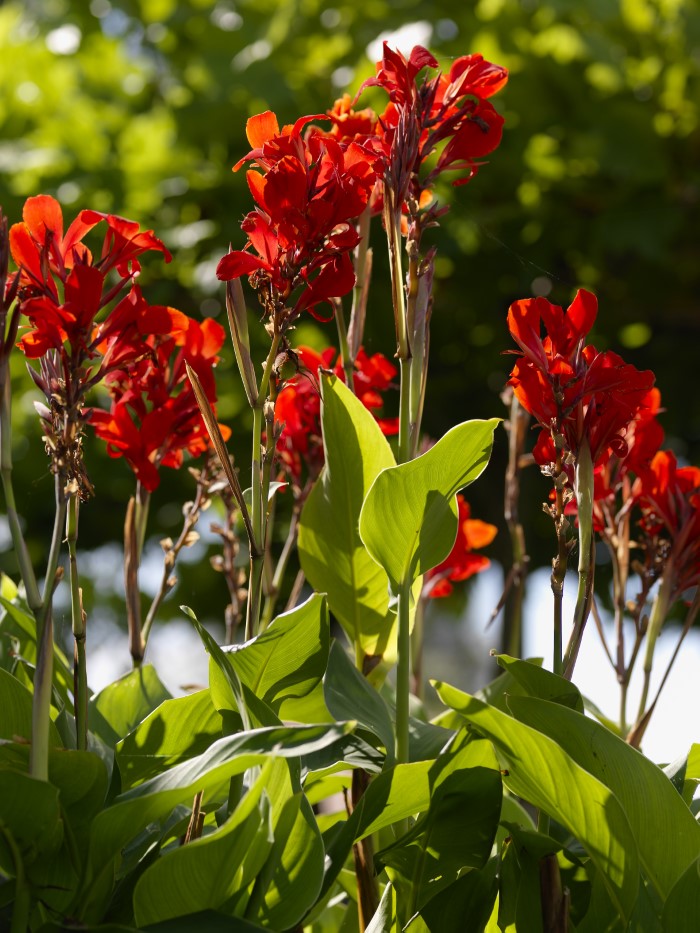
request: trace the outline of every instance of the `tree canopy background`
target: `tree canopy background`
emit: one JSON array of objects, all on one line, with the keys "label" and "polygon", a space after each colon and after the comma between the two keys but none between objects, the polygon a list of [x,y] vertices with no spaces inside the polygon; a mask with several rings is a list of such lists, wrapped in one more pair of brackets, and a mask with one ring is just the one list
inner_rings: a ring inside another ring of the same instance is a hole
[{"label": "tree canopy background", "polygon": [[[424,428],[434,437],[464,418],[506,414],[499,399],[510,365],[506,312],[511,300],[540,293],[565,306],[579,285],[595,290],[601,303],[593,343],[622,352],[637,368],[653,368],[662,394],[667,442],[683,460],[700,463],[700,402],[696,381],[700,332],[700,9],[694,0],[490,0],[461,5],[449,0],[340,0],[331,6],[318,0],[90,0],[28,0],[0,4],[0,203],[12,222],[20,219],[23,199],[39,192],[57,196],[69,221],[82,207],[119,213],[155,230],[175,254],[170,266],[147,256],[141,280],[149,300],[224,320],[223,290],[213,271],[229,243],[243,246],[239,222],[252,205],[243,174],[231,175],[231,167],[247,150],[245,119],[269,108],[286,124],[303,114],[324,112],[346,89],[353,93],[373,70],[382,35],[411,27],[414,40],[429,47],[448,68],[450,59],[474,51],[510,69],[510,82],[494,103],[507,119],[502,144],[470,184],[456,189],[444,181],[437,194],[453,204],[440,229],[430,233],[438,252],[430,382]],[[14,361],[17,399],[15,454],[19,502],[38,556],[52,520],[52,488],[31,401],[35,396],[19,353]],[[134,482],[125,463],[109,461],[97,441],[88,445],[88,462],[98,498],[81,511],[81,540],[89,546],[120,540],[124,508]],[[394,352],[387,269],[379,236],[375,236],[376,265],[365,341],[369,351]],[[220,417],[233,427],[232,449],[246,462],[248,413],[229,347],[219,371]],[[549,562],[553,538],[550,522],[540,513],[547,483],[532,470],[525,483],[523,511],[536,564]],[[180,502],[192,493],[188,476],[164,470],[151,528],[159,537],[177,528]],[[474,513],[500,524],[504,436],[494,462],[472,494]],[[309,320],[297,328],[298,342],[333,343],[334,333]],[[508,563],[508,538],[501,534],[498,557]],[[12,570],[8,539],[3,562]]]}]

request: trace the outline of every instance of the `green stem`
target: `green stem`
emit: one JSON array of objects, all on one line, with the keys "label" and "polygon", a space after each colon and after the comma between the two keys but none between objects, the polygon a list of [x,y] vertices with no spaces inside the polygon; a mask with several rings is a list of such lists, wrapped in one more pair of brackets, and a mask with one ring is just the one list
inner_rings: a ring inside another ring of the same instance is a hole
[{"label": "green stem", "polygon": [[346,384],[354,394],[354,361],[349,344],[344,315],[343,305],[341,299],[335,299],[333,302],[334,313],[338,335],[340,358],[345,375],[345,380]]},{"label": "green stem", "polygon": [[272,621],[278,598],[291,554],[294,548],[296,541],[298,521],[298,512],[296,507],[293,512],[286,540],[277,562],[268,593],[266,598],[261,620],[261,629],[265,630]]},{"label": "green stem", "polygon": [[563,591],[568,561],[569,547],[567,539],[568,523],[564,513],[564,505],[563,482],[565,475],[562,471],[562,452],[558,451],[554,475],[555,489],[555,506],[554,517],[557,542],[557,554],[552,563],[551,586],[553,597],[553,672],[559,675],[563,674],[562,649],[563,607]]},{"label": "green stem", "polygon": [[593,554],[594,541],[593,536],[594,467],[589,445],[585,437],[580,444],[576,466],[576,492],[579,532],[578,588],[574,616],[573,630],[567,649],[564,665],[565,677],[571,679],[581,643],[586,622],[590,612],[594,569]]},{"label": "green stem", "polygon": [[641,722],[645,714],[649,691],[653,664],[653,658],[657,641],[670,607],[670,601],[675,572],[673,558],[669,557],[664,570],[659,588],[654,600],[650,617],[647,633],[646,649],[643,667],[644,676],[643,687],[637,714],[637,723]]},{"label": "green stem", "polygon": [[398,464],[404,463],[411,459],[411,421],[410,396],[412,359],[400,359],[400,398],[398,452]]},{"label": "green stem", "polygon": [[82,600],[77,563],[77,548],[79,505],[79,497],[77,487],[69,493],[67,511],[66,534],[69,556],[69,569],[70,577],[72,629],[75,643],[74,664],[74,707],[77,750],[87,750],[87,725],[88,691],[85,642],[86,636],[85,615],[83,611]]},{"label": "green stem", "polygon": [[57,473],[54,480],[55,490],[55,507],[54,522],[41,607],[37,616],[37,663],[35,672],[32,717],[32,744],[30,756],[30,775],[43,780],[48,780],[49,732],[54,650],[53,641],[52,606],[53,592],[62,575],[62,569],[57,568],[66,518],[66,502],[63,476]]},{"label": "green stem", "polygon": [[265,516],[267,502],[263,500],[263,480],[261,458],[261,442],[265,403],[281,336],[275,332],[265,365],[256,403],[253,407],[253,424],[251,466],[251,486],[252,496],[251,519],[253,539],[250,543],[250,572],[245,636],[246,641],[258,633],[260,624],[260,615],[266,539]]},{"label": "green stem", "polygon": [[410,658],[410,598],[411,592],[410,581],[403,581],[399,589],[397,606],[398,642],[397,646],[398,650],[396,684],[396,737],[395,752],[397,765],[409,762],[409,705],[411,665]]},{"label": "green stem", "polygon": [[423,665],[424,623],[425,608],[427,600],[420,596],[416,604],[413,630],[411,634],[412,667],[413,681],[413,694],[422,701],[424,698]]},{"label": "green stem", "polygon": [[392,300],[397,341],[397,357],[402,361],[409,359],[410,355],[409,339],[407,329],[405,295],[403,277],[400,228],[401,220],[401,212],[393,209],[393,193],[390,186],[385,186],[385,203],[384,218],[388,241],[392,289]]}]

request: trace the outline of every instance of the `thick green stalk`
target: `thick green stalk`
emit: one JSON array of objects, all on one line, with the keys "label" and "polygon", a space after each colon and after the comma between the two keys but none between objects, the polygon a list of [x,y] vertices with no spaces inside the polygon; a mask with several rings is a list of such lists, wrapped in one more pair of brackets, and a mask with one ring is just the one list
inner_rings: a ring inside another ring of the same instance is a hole
[{"label": "thick green stalk", "polygon": [[260,615],[265,554],[266,526],[265,520],[267,501],[267,496],[264,488],[261,458],[262,427],[264,419],[264,409],[281,336],[275,332],[265,365],[256,403],[253,407],[253,423],[251,465],[251,490],[252,494],[251,519],[253,538],[250,542],[250,572],[245,636],[247,640],[259,633]]},{"label": "thick green stalk", "polygon": [[296,543],[298,520],[298,512],[296,507],[293,512],[286,540],[278,559],[266,598],[261,620],[261,629],[265,630],[272,621],[277,601],[288,564],[289,559]]},{"label": "thick green stalk", "polygon": [[395,752],[397,764],[407,763],[409,759],[409,704],[411,667],[410,660],[410,604],[411,590],[410,581],[406,581],[401,584],[398,595],[397,606],[398,642],[397,646],[398,652],[396,686],[396,737]]},{"label": "thick green stalk", "polygon": [[79,503],[77,485],[69,494],[67,511],[66,534],[69,556],[69,573],[70,577],[72,629],[75,643],[74,660],[74,707],[77,750],[87,750],[87,725],[88,693],[86,655],[86,630],[77,563],[77,550]]},{"label": "thick green stalk", "polygon": [[574,616],[573,629],[567,650],[564,665],[564,676],[571,679],[581,643],[586,622],[590,612],[594,569],[593,550],[594,467],[589,445],[585,437],[580,446],[576,466],[576,490],[579,536],[578,588]]},{"label": "thick green stalk", "polygon": [[398,463],[404,463],[411,459],[411,416],[410,395],[412,359],[400,359],[400,397],[398,451]]},{"label": "thick green stalk", "polygon": [[65,479],[62,474],[56,474],[54,479],[55,491],[55,505],[54,524],[48,560],[41,607],[37,617],[37,663],[35,672],[32,717],[32,746],[30,754],[30,775],[43,780],[48,780],[48,749],[54,649],[53,638],[52,605],[53,592],[63,573],[58,564],[66,518],[66,501],[64,487]]},{"label": "thick green stalk", "polygon": [[645,714],[649,691],[655,648],[660,633],[668,614],[675,572],[673,559],[671,556],[665,566],[660,585],[653,603],[647,632],[646,647],[643,669],[644,674],[643,687],[637,714],[637,724],[641,722]]},{"label": "thick green stalk", "polygon": [[345,380],[346,384],[354,394],[354,361],[348,340],[348,336],[345,322],[343,305],[341,299],[334,299],[333,305],[339,343],[340,360],[345,374]]}]

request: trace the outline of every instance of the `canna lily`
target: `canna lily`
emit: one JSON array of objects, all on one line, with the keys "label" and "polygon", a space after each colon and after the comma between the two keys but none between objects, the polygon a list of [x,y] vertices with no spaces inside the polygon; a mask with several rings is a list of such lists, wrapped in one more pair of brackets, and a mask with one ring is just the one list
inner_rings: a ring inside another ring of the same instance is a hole
[{"label": "canna lily", "polygon": [[[567,312],[543,298],[528,299],[516,302],[510,308],[508,318],[510,332],[522,352],[508,382],[520,402],[543,426],[533,452],[537,462],[545,465],[568,453],[576,459],[581,446],[586,440],[594,464],[603,462],[613,454],[622,459],[628,452],[627,433],[648,399],[654,380],[653,372],[638,370],[611,351],[600,353],[592,345],[583,346],[597,314],[597,301],[591,293],[580,289]],[[541,324],[547,330],[545,338],[540,335]]]},{"label": "canna lily", "polygon": [[469,503],[458,493],[458,527],[456,540],[450,553],[444,561],[427,574],[423,592],[424,596],[436,598],[449,596],[453,591],[453,582],[463,581],[490,567],[490,560],[485,556],[473,552],[487,546],[494,540],[498,530],[494,525],[472,518]]},{"label": "canna lily", "polygon": [[224,281],[249,275],[268,314],[279,313],[296,291],[300,290],[287,316],[287,325],[306,308],[315,314],[318,305],[350,292],[355,282],[350,253],[360,239],[351,222],[366,208],[375,183],[376,174],[367,152],[355,142],[342,146],[334,139],[318,133],[302,137],[301,131],[308,122],[319,117],[303,117],[293,125],[280,128],[274,114],[267,112],[250,119],[247,126],[248,139],[253,148],[233,169],[250,160],[262,171],[248,170],[246,178],[257,207],[244,220],[242,228],[249,238],[243,250],[233,250],[222,258],[217,268],[217,276]]}]

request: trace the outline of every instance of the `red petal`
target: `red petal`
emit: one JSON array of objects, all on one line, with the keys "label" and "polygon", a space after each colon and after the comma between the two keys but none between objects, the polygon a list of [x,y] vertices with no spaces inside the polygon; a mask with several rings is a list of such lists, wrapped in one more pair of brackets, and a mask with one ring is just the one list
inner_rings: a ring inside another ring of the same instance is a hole
[{"label": "red petal", "polygon": [[265,262],[259,257],[246,251],[232,251],[226,255],[220,260],[216,270],[217,278],[224,281],[239,278],[240,276],[249,274],[261,268],[269,268]]},{"label": "red petal", "polygon": [[262,148],[263,144],[275,136],[279,135],[279,125],[276,115],[271,111],[266,111],[248,119],[246,126],[246,135],[251,146],[255,149]]},{"label": "red petal", "polygon": [[55,241],[61,242],[63,235],[63,220],[61,206],[53,197],[44,195],[27,198],[23,211],[23,219],[33,237],[42,244],[46,242],[46,231],[50,230],[53,234]]}]

